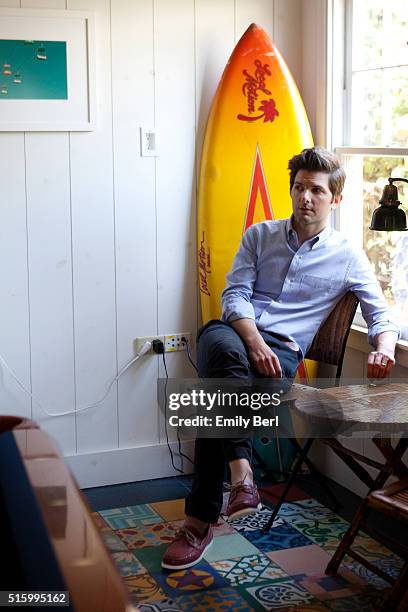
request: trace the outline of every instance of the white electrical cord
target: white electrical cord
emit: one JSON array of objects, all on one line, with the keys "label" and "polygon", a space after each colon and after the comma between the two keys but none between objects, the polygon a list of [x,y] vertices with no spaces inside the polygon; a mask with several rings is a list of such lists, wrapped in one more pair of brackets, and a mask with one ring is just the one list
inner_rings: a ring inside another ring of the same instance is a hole
[{"label": "white electrical cord", "polygon": [[37,406],[46,414],[51,417],[56,417],[74,414],[99,406],[107,397],[113,385],[126,370],[141,357],[147,353],[151,348],[151,341],[146,341],[142,346],[138,354],[120,370],[116,377],[111,381],[105,394],[98,402],[75,410],[57,413],[49,413],[26,387],[21,382],[13,371],[4,359],[0,354],[0,362],[18,384],[30,397]]}]

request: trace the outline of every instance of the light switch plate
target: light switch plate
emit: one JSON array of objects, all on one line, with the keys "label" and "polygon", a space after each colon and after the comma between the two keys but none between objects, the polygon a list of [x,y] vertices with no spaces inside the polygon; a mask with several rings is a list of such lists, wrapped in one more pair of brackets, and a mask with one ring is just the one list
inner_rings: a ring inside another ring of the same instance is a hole
[{"label": "light switch plate", "polygon": [[158,156],[158,139],[157,132],[156,128],[140,127],[141,156]]}]

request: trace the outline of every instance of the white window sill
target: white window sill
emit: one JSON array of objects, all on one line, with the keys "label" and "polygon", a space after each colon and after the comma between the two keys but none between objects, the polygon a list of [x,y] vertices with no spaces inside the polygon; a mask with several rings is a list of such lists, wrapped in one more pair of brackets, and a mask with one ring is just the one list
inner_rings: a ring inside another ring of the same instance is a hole
[{"label": "white window sill", "polygon": [[[348,338],[347,347],[367,353],[371,352],[373,349],[367,339],[368,333],[366,328],[359,325],[353,324]],[[397,342],[396,353],[396,360],[398,366],[408,367],[408,340],[400,340]]]}]

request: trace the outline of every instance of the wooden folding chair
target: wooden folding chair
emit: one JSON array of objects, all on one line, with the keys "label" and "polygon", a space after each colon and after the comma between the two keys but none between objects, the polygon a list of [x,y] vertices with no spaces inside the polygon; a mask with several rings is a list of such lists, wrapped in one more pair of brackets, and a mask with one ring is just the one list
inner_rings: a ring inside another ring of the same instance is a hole
[{"label": "wooden folding chair", "polygon": [[[355,294],[348,291],[339,301],[319,329],[308,352],[306,357],[324,364],[336,366],[335,381],[335,386],[339,386],[345,350],[350,329],[358,304],[358,300]],[[307,438],[303,448],[295,438],[289,438],[294,446],[297,454],[289,478],[268,522],[263,529],[264,534],[270,529],[303,463],[308,466],[312,475],[317,479],[337,508],[341,505],[325,482],[321,474],[309,459],[308,454],[315,438]],[[292,388],[291,394],[302,393],[302,388],[295,383]]]},{"label": "wooden folding chair", "polygon": [[405,564],[396,580],[352,549],[352,545],[360,529],[364,527],[368,513],[373,509],[378,511],[393,519],[408,522],[408,479],[396,482],[382,490],[374,491],[367,496],[353,520],[350,528],[340,542],[335,554],[326,569],[326,574],[332,575],[337,573],[338,568],[344,557],[347,554],[371,571],[393,585],[389,594],[382,606],[381,611],[386,612],[391,612],[395,610],[407,610],[406,604],[408,599],[407,593],[408,585],[408,547],[402,540],[398,545],[399,550],[405,557]]}]

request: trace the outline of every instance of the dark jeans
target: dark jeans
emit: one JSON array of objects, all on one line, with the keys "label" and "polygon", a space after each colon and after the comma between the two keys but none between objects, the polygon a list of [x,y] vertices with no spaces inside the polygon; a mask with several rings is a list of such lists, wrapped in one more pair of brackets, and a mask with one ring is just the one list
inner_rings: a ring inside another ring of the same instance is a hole
[{"label": "dark jeans", "polygon": [[[223,483],[227,464],[235,459],[244,458],[251,462],[252,456],[252,440],[248,438],[232,439],[210,438],[197,438],[195,444],[195,469],[191,494],[186,498],[185,509],[186,514],[208,523],[216,523],[222,507],[223,495]],[[212,320],[199,330],[197,341],[198,376],[202,378],[237,378],[255,381],[263,377],[252,369],[248,357],[246,345],[230,324],[217,320]],[[287,391],[291,385],[301,358],[301,353],[291,349],[280,339],[271,333],[260,331],[262,337],[279,358],[284,378],[279,379],[279,388]]]}]

